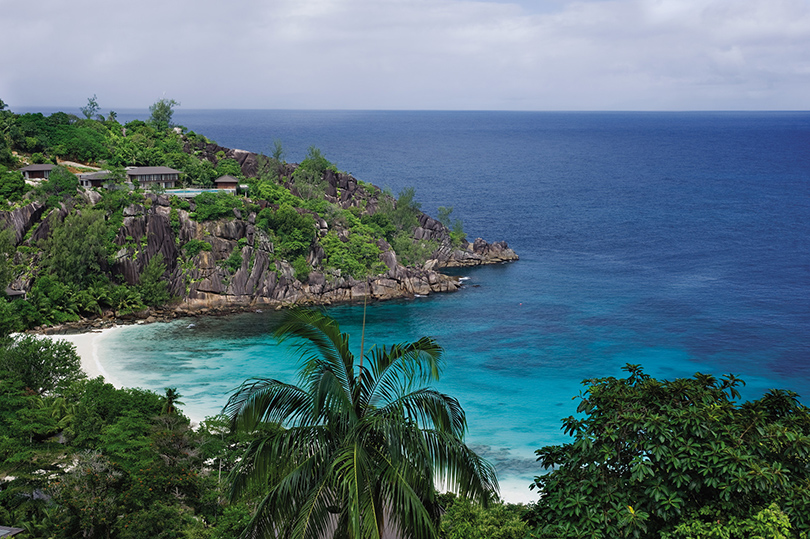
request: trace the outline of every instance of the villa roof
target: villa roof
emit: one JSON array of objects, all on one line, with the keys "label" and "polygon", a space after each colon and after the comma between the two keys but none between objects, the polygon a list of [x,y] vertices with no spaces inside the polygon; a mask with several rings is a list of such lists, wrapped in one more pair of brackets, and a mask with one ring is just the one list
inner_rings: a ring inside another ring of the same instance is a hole
[{"label": "villa roof", "polygon": [[148,167],[144,166],[145,167],[133,167],[127,170],[127,174],[131,176],[147,175],[166,174],[179,174],[180,171],[167,167],[163,166]]},{"label": "villa roof", "polygon": [[230,175],[225,175],[220,177],[215,180],[215,183],[238,183],[239,179]]},{"label": "villa roof", "polygon": [[81,174],[80,177],[81,179],[90,180],[100,180],[107,179],[111,172],[104,170],[96,172]]},{"label": "villa roof", "polygon": [[24,531],[23,529],[19,528],[0,526],[0,537],[10,537]]},{"label": "villa roof", "polygon": [[20,172],[29,171],[29,172],[44,171],[49,171],[53,169],[56,165],[52,164],[32,164],[27,166],[20,169]]}]

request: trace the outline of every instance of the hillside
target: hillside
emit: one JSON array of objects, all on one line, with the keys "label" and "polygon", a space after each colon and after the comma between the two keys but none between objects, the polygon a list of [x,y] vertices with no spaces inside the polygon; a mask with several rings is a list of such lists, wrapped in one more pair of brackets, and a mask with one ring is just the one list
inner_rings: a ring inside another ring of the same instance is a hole
[{"label": "hillside", "polygon": [[[518,259],[505,242],[467,241],[460,222],[450,220],[451,209],[442,208],[442,222],[421,212],[412,189],[403,190],[398,200],[389,193],[340,171],[313,147],[301,163],[286,163],[280,145],[272,157],[226,148],[185,129],[134,121],[122,126],[114,118],[82,120],[59,112],[48,117],[3,112],[7,163],[0,172],[0,187],[7,209],[0,211],[0,221],[6,230],[5,279],[12,291],[26,292],[28,305],[2,304],[8,326],[32,327],[101,318],[154,314],[168,317],[196,310],[245,308],[260,305],[326,304],[367,299],[382,300],[458,290],[459,279],[440,273],[442,268],[499,263]],[[184,198],[157,186],[127,185],[127,167],[175,167],[183,187],[210,188],[218,176],[230,175],[247,187],[246,192],[220,191]],[[27,161],[61,162],[68,159],[107,171],[103,187],[79,187],[77,177],[61,166],[52,169],[49,178],[21,188],[19,168]],[[65,142],[83,138],[89,140],[85,149]]]}]

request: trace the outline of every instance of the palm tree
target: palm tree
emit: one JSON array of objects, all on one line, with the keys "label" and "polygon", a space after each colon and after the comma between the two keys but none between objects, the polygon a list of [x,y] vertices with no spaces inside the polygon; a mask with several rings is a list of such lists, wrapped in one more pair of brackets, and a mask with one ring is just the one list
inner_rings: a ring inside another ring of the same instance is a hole
[{"label": "palm tree", "polygon": [[248,379],[230,399],[225,409],[234,429],[252,432],[259,424],[276,422],[286,427],[254,441],[232,474],[232,499],[254,487],[267,490],[242,537],[260,537],[380,539],[386,526],[402,537],[435,538],[439,514],[434,483],[485,504],[498,489],[494,468],[462,443],[466,427],[465,413],[456,399],[420,385],[438,379],[442,350],[432,338],[424,337],[414,342],[372,348],[357,366],[349,347],[349,335],[340,332],[337,322],[319,311],[290,310],[276,332],[278,338],[300,337],[302,357],[299,386],[270,379]]},{"label": "palm tree", "polygon": [[174,415],[177,411],[176,405],[185,404],[179,400],[182,396],[177,390],[177,388],[171,387],[165,387],[165,395],[163,398],[162,414],[169,415]]}]

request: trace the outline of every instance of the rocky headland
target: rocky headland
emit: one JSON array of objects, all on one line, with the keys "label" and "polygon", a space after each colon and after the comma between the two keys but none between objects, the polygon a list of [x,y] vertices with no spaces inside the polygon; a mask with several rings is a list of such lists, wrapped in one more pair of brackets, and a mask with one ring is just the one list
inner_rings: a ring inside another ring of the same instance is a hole
[{"label": "rocky headland", "polygon": [[[257,213],[234,210],[232,216],[209,221],[195,221],[190,215],[194,210],[193,198],[188,209],[179,209],[169,195],[146,193],[143,204],[132,204],[124,209],[123,222],[115,241],[117,251],[107,270],[132,285],[136,284],[148,261],[161,252],[166,264],[165,278],[170,292],[178,299],[172,305],[124,315],[107,310],[98,319],[84,320],[51,331],[105,326],[113,323],[140,320],[153,321],[197,314],[229,313],[266,307],[277,308],[295,305],[327,305],[340,302],[377,301],[456,291],[462,285],[457,277],[441,273],[443,268],[467,267],[516,261],[519,256],[503,241],[490,243],[480,238],[473,241],[452,242],[449,228],[422,212],[412,233],[414,241],[429,241],[438,247],[425,262],[417,265],[404,265],[384,238],[377,241],[381,259],[388,271],[360,279],[323,268],[324,250],[316,240],[312,244],[306,259],[312,270],[304,280],[297,279],[292,264],[276,255],[272,238],[256,224]],[[36,246],[38,241],[48,237],[51,219],[62,220],[72,209],[67,204],[46,213],[41,203],[34,202],[11,211],[0,212],[0,222],[12,230],[17,244]],[[343,209],[362,208],[364,212],[374,213],[384,194],[379,188],[360,182],[351,175],[327,170],[324,175],[325,185],[324,198]],[[224,158],[236,159],[246,177],[257,174],[262,157],[250,152],[225,148],[212,144],[187,145],[186,150],[215,161]],[[189,255],[182,247],[192,239],[207,242],[212,248]],[[28,290],[34,276],[26,273],[11,284],[13,289]],[[236,270],[221,263],[235,251],[240,251],[242,263]],[[86,190],[81,193],[84,204],[95,205],[101,197],[98,192]],[[323,218],[313,213],[319,237],[331,229]],[[284,186],[297,195],[295,183],[290,180]],[[342,241],[351,233],[336,227]],[[287,164],[290,179],[297,165]],[[258,208],[268,207],[268,202],[257,201]]]}]

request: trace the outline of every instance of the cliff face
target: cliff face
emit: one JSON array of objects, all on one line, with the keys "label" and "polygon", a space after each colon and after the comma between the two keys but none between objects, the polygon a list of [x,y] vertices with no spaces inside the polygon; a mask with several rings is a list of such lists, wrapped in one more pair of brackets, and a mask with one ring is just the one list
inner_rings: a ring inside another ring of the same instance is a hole
[{"label": "cliff face", "polygon": [[[437,270],[442,267],[488,264],[517,259],[517,255],[503,243],[489,244],[479,239],[462,249],[446,249],[424,267],[406,267],[398,263],[396,255],[384,241],[382,258],[389,270],[383,274],[360,280],[348,276],[328,275],[314,270],[303,283],[295,278],[293,269],[286,261],[275,259],[274,247],[267,234],[255,226],[255,214],[200,223],[190,219],[187,211],[178,210],[179,226],[173,230],[170,217],[171,209],[168,197],[149,194],[147,205],[132,205],[125,210],[124,222],[116,241],[121,245],[113,270],[120,273],[131,284],[135,284],[148,261],[159,252],[167,262],[167,271],[172,293],[185,299],[185,305],[192,307],[214,307],[234,304],[255,305],[327,304],[368,299],[381,300],[454,291],[460,287],[459,278],[442,274]],[[211,251],[202,251],[189,258],[179,247],[192,239],[203,240],[211,245]],[[243,239],[241,250],[242,265],[234,273],[221,264],[240,244]],[[323,255],[317,244],[310,251],[308,260],[317,264]],[[430,220],[424,224],[436,226]],[[432,233],[441,234],[436,228]]]},{"label": "cliff face", "polygon": [[13,231],[15,238],[15,244],[19,244],[25,235],[41,218],[44,211],[44,205],[38,202],[33,202],[27,205],[11,211],[0,212],[0,228],[5,229],[9,228]]},{"label": "cliff face", "polygon": [[[136,285],[148,262],[159,253],[163,255],[170,292],[183,300],[183,308],[199,309],[203,308],[254,305],[326,304],[370,299],[381,300],[454,291],[461,287],[458,278],[442,274],[441,268],[501,263],[519,259],[516,253],[503,242],[489,243],[479,238],[472,242],[453,243],[447,226],[421,212],[411,239],[436,248],[429,259],[419,266],[405,266],[385,239],[377,239],[381,260],[387,272],[359,280],[334,269],[323,270],[324,250],[319,241],[312,242],[305,260],[313,270],[300,281],[293,267],[276,252],[271,235],[256,225],[256,212],[244,216],[240,210],[233,210],[233,216],[213,221],[196,222],[166,195],[146,194],[144,204],[132,204],[123,210],[123,221],[114,242],[117,249],[107,269],[114,279]],[[359,181],[350,175],[327,169],[322,176],[323,198],[341,209],[372,215],[384,204],[389,208],[397,202],[377,187]],[[42,204],[34,202],[13,211],[0,212],[0,225],[12,229],[17,244],[24,242],[31,248],[50,234],[51,214],[57,222],[73,210],[70,203],[46,213]],[[257,176],[267,159],[249,152],[199,142],[193,145],[187,142],[185,149],[215,163],[223,156],[238,161],[246,177]],[[297,165],[283,164],[279,175],[281,183],[295,195],[300,195],[293,174]],[[331,227],[323,218],[306,210],[296,209],[314,216],[317,236],[324,237]],[[28,289],[36,278],[35,270],[17,278],[15,287]],[[84,202],[94,206],[102,197],[97,191],[81,191]],[[331,224],[340,241],[347,242],[352,232],[338,224]],[[186,246],[192,239],[207,249],[189,253]],[[241,267],[225,263],[235,252],[241,255]],[[260,201],[259,208],[269,205]]]}]

